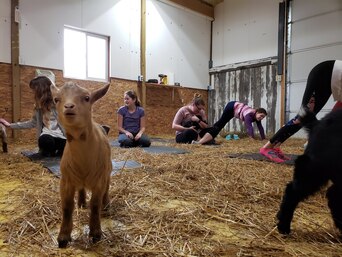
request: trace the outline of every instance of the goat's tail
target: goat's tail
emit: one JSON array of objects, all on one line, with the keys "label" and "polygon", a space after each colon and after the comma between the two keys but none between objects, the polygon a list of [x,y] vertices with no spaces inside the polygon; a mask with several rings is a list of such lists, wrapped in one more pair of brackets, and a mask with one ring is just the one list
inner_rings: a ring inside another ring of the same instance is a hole
[{"label": "goat's tail", "polygon": [[305,107],[302,106],[298,114],[299,115],[299,119],[303,127],[310,131],[318,122],[317,117],[316,119],[316,114],[308,109],[309,108]]}]

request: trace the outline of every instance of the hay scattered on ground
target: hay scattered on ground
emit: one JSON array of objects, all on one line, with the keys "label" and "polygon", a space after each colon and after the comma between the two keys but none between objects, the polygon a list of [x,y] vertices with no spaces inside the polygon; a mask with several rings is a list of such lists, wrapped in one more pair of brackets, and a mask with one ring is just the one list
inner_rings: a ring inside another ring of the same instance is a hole
[{"label": "hay scattered on ground", "polygon": [[[88,210],[75,209],[74,218],[73,242],[65,250],[58,249],[56,239],[58,234],[61,217],[59,189],[59,180],[40,165],[32,162],[20,155],[20,151],[35,145],[9,144],[9,154],[0,154],[0,181],[1,185],[0,198],[0,250],[2,254],[10,256],[342,256],[342,246],[338,232],[334,227],[326,204],[324,191],[300,205],[295,214],[291,235],[287,237],[280,235],[275,228],[275,217],[285,185],[292,177],[292,166],[275,164],[266,162],[227,158],[227,154],[259,151],[262,142],[245,138],[240,140],[230,141],[221,140],[221,146],[177,145],[173,143],[155,142],[159,144],[182,148],[191,151],[187,154],[150,154],[138,149],[128,149],[112,148],[112,157],[116,160],[135,160],[143,164],[141,168],[122,170],[119,174],[112,177],[110,191],[111,209],[102,215],[103,240],[93,246],[88,239]],[[289,140],[284,147],[284,151],[293,154],[301,154],[304,140]]]}]

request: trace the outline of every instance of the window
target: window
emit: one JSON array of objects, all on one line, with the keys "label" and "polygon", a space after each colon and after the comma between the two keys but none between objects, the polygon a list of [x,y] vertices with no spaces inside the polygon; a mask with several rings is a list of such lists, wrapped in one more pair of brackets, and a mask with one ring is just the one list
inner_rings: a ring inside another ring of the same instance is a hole
[{"label": "window", "polygon": [[87,32],[69,27],[64,27],[64,77],[89,80],[108,81],[109,73],[109,37]]}]

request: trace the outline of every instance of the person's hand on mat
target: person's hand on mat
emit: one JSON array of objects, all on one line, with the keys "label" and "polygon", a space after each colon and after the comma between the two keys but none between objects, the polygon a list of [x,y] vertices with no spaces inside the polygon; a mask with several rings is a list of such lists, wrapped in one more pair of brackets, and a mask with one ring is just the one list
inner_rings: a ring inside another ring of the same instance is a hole
[{"label": "person's hand on mat", "polygon": [[0,124],[1,122],[4,126],[9,127],[10,125],[10,123],[5,120],[6,119],[0,118]]}]

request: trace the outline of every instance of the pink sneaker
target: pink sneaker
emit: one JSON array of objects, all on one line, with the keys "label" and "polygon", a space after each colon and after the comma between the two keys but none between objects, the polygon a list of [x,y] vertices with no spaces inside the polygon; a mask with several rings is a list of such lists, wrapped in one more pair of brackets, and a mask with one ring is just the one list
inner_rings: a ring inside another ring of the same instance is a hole
[{"label": "pink sneaker", "polygon": [[290,158],[285,155],[281,150],[280,148],[274,148],[274,149],[277,153],[280,158],[286,161],[286,160],[290,160]]},{"label": "pink sneaker", "polygon": [[269,160],[273,161],[277,163],[282,163],[286,160],[280,158],[278,155],[278,153],[275,149],[271,148],[260,148],[260,154],[261,154],[269,159]]}]

